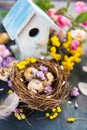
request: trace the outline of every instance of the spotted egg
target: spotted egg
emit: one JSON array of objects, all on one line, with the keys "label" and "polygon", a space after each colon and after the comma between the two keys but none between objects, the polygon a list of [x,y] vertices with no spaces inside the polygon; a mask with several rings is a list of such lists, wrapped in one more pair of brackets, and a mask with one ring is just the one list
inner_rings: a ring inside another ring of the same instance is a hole
[{"label": "spotted egg", "polygon": [[41,81],[37,79],[34,79],[28,83],[28,90],[29,90],[35,93],[40,93],[44,91],[44,87]]},{"label": "spotted egg", "polygon": [[24,78],[25,76],[26,81],[30,81],[35,78],[38,71],[37,69],[33,67],[30,67],[26,69],[24,73]]},{"label": "spotted egg", "polygon": [[45,76],[46,76],[46,80],[43,81],[43,85],[46,87],[47,86],[51,86],[53,81],[54,81],[54,77],[51,72],[47,72]]}]

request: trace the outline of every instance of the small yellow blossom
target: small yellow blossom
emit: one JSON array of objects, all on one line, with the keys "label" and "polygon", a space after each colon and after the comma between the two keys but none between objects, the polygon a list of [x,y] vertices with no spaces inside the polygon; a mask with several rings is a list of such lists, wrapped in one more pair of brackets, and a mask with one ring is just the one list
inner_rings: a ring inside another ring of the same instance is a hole
[{"label": "small yellow blossom", "polygon": [[8,89],[8,94],[10,94],[14,92],[10,89],[9,91]]},{"label": "small yellow blossom", "polygon": [[24,69],[25,67],[24,63],[23,65],[22,62],[19,63],[15,65],[19,68],[17,69]]},{"label": "small yellow blossom", "polygon": [[45,116],[49,118],[51,120],[52,120],[59,116],[59,113],[62,111],[59,105],[58,107],[56,107],[52,108],[52,113],[46,113]]},{"label": "small yellow blossom", "polygon": [[51,49],[50,49],[52,53],[56,53],[56,48],[55,47],[51,47]]},{"label": "small yellow blossom", "polygon": [[31,58],[31,63],[35,63],[36,62],[36,58]]},{"label": "small yellow blossom", "polygon": [[49,119],[52,120],[56,118],[57,116],[58,118],[58,113],[56,111],[53,115],[49,116]]},{"label": "small yellow blossom", "polygon": [[53,116],[50,116],[49,119],[52,120],[54,119]]},{"label": "small yellow blossom", "polygon": [[19,111],[14,113],[14,115],[18,120],[22,120],[26,119],[26,117],[24,113],[23,114],[23,109],[19,109]]},{"label": "small yellow blossom", "polygon": [[68,71],[73,70],[74,62],[69,62],[65,61],[63,62],[62,63],[62,64],[64,68],[64,69]]},{"label": "small yellow blossom", "polygon": [[68,40],[72,40],[72,37],[71,32],[68,32]]},{"label": "small yellow blossom", "polygon": [[78,47],[77,50],[72,50],[70,51],[72,55],[75,55],[76,53],[80,56],[83,55],[83,51],[81,47]]},{"label": "small yellow blossom", "polygon": [[70,47],[71,43],[72,42],[68,41],[64,43],[63,42],[63,47],[67,49]]},{"label": "small yellow blossom", "polygon": [[56,112],[56,108],[52,108],[52,112]]},{"label": "small yellow blossom", "polygon": [[58,113],[56,111],[53,115],[53,119],[56,119],[54,118],[58,117]]},{"label": "small yellow blossom", "polygon": [[20,114],[15,112],[14,115],[18,120],[22,120],[22,119],[20,115]]},{"label": "small yellow blossom", "polygon": [[24,59],[29,62],[30,62],[31,59],[29,58]]},{"label": "small yellow blossom", "polygon": [[54,53],[50,53],[51,56],[57,61],[61,59],[61,55],[59,54]]},{"label": "small yellow blossom", "polygon": [[25,114],[20,113],[20,115],[23,120],[27,118],[26,117]]},{"label": "small yellow blossom", "polygon": [[18,120],[22,120],[21,116],[19,115],[20,116],[16,117]]},{"label": "small yellow blossom", "polygon": [[46,117],[49,117],[51,115],[48,113],[46,113]]},{"label": "small yellow blossom", "polygon": [[59,41],[58,37],[57,36],[53,36],[52,38],[51,36],[51,41],[54,42],[55,41]]},{"label": "small yellow blossom", "polygon": [[57,36],[53,36],[51,39],[52,45],[58,47],[60,46],[60,44],[59,40]]},{"label": "small yellow blossom", "polygon": [[56,54],[56,53],[51,52],[50,54],[55,60]]},{"label": "small yellow blossom", "polygon": [[62,110],[58,105],[57,109],[57,113],[58,111],[60,113]]},{"label": "small yellow blossom", "polygon": [[57,60],[57,61],[61,59],[61,55],[60,54],[56,54],[55,56],[55,60]]},{"label": "small yellow blossom", "polygon": [[60,42],[59,41],[55,41],[51,43],[53,44],[51,45],[58,47],[60,46]]},{"label": "small yellow blossom", "polygon": [[36,58],[26,58],[26,59],[16,64],[16,65],[18,68],[19,69],[24,69],[26,66],[27,65],[30,63],[35,63],[36,62]]},{"label": "small yellow blossom", "polygon": [[18,110],[20,111],[18,112],[21,112],[22,114],[23,110],[22,108]]},{"label": "small yellow blossom", "polygon": [[67,120],[67,122],[72,123],[76,120],[75,119],[74,117],[69,117]]}]

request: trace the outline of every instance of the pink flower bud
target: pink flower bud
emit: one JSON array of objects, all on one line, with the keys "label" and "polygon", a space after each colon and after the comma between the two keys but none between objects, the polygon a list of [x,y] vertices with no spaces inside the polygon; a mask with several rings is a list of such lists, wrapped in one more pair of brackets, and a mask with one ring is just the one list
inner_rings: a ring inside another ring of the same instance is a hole
[{"label": "pink flower bud", "polygon": [[58,33],[58,36],[61,42],[65,41],[66,37],[66,31],[64,29],[60,29]]},{"label": "pink flower bud", "polygon": [[18,110],[17,108],[13,110],[13,112],[18,113],[19,112],[19,108]]},{"label": "pink flower bud", "polygon": [[69,19],[64,16],[60,15],[61,16],[58,16],[56,23],[58,26],[62,28],[66,26],[71,27],[71,23],[70,23]]},{"label": "pink flower bud", "polygon": [[83,22],[82,24],[83,26],[87,26],[87,22]]},{"label": "pink flower bud", "polygon": [[76,12],[79,13],[87,11],[87,5],[86,7],[85,2],[76,2],[75,7]]},{"label": "pink flower bud", "polygon": [[73,42],[72,40],[71,46],[72,50],[76,50],[79,46],[80,45],[79,41],[75,40]]},{"label": "pink flower bud", "polygon": [[54,14],[53,14],[50,16],[53,21],[56,22],[58,17],[58,15]]},{"label": "pink flower bud", "polygon": [[87,10],[87,6],[83,7],[83,8],[82,12],[86,12]]},{"label": "pink flower bud", "polygon": [[54,37],[55,35],[58,36],[58,37],[61,43],[62,42],[66,40],[66,31],[65,30],[61,28],[59,31],[55,31],[54,29],[53,34]]},{"label": "pink flower bud", "polygon": [[58,31],[53,30],[52,36],[56,36],[54,35],[58,36]]},{"label": "pink flower bud", "polygon": [[87,34],[84,30],[76,29],[77,30],[72,30],[71,33],[72,38],[78,41],[82,41],[87,39]]},{"label": "pink flower bud", "polygon": [[47,13],[49,16],[50,16],[57,13],[57,9],[53,8],[52,8],[48,10]]}]

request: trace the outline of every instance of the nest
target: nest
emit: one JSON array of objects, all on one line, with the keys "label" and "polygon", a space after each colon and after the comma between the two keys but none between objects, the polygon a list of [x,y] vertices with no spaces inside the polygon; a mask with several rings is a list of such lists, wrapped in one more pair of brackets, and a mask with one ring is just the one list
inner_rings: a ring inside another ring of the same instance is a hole
[{"label": "nest", "polygon": [[[12,87],[14,91],[19,97],[21,101],[22,102],[26,104],[28,108],[34,109],[37,110],[44,111],[48,109],[50,109],[64,103],[66,103],[66,98],[68,94],[69,82],[68,84],[67,77],[68,77],[65,73],[63,69],[56,63],[53,62],[53,61],[37,59],[37,61],[35,63],[27,64],[26,67],[20,70],[14,63],[11,68],[10,77],[13,87]],[[29,82],[25,80],[24,73],[27,68],[32,67],[36,68],[38,71],[41,64],[42,65],[48,68],[48,71],[51,72],[54,78],[54,80],[52,82],[52,92],[50,93],[46,93],[42,92],[38,93],[39,92],[35,93],[31,91],[29,90],[28,90],[27,86]]]}]

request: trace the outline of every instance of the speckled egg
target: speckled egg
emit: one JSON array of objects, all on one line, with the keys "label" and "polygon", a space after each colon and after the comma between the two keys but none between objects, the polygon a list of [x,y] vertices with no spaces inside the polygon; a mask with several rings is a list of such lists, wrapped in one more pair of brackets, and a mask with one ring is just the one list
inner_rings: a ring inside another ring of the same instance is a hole
[{"label": "speckled egg", "polygon": [[36,77],[36,73],[39,71],[37,69],[33,67],[30,67],[26,69],[24,73],[24,78],[25,76],[26,81],[30,81],[34,78]]},{"label": "speckled egg", "polygon": [[46,80],[43,81],[43,85],[46,87],[52,85],[53,80],[54,82],[54,77],[51,72],[50,72],[46,73],[45,77],[46,75]]},{"label": "speckled egg", "polygon": [[40,93],[44,91],[44,87],[41,81],[36,79],[32,79],[34,80],[30,81],[30,83],[28,83],[28,90],[29,90],[35,93]]}]

